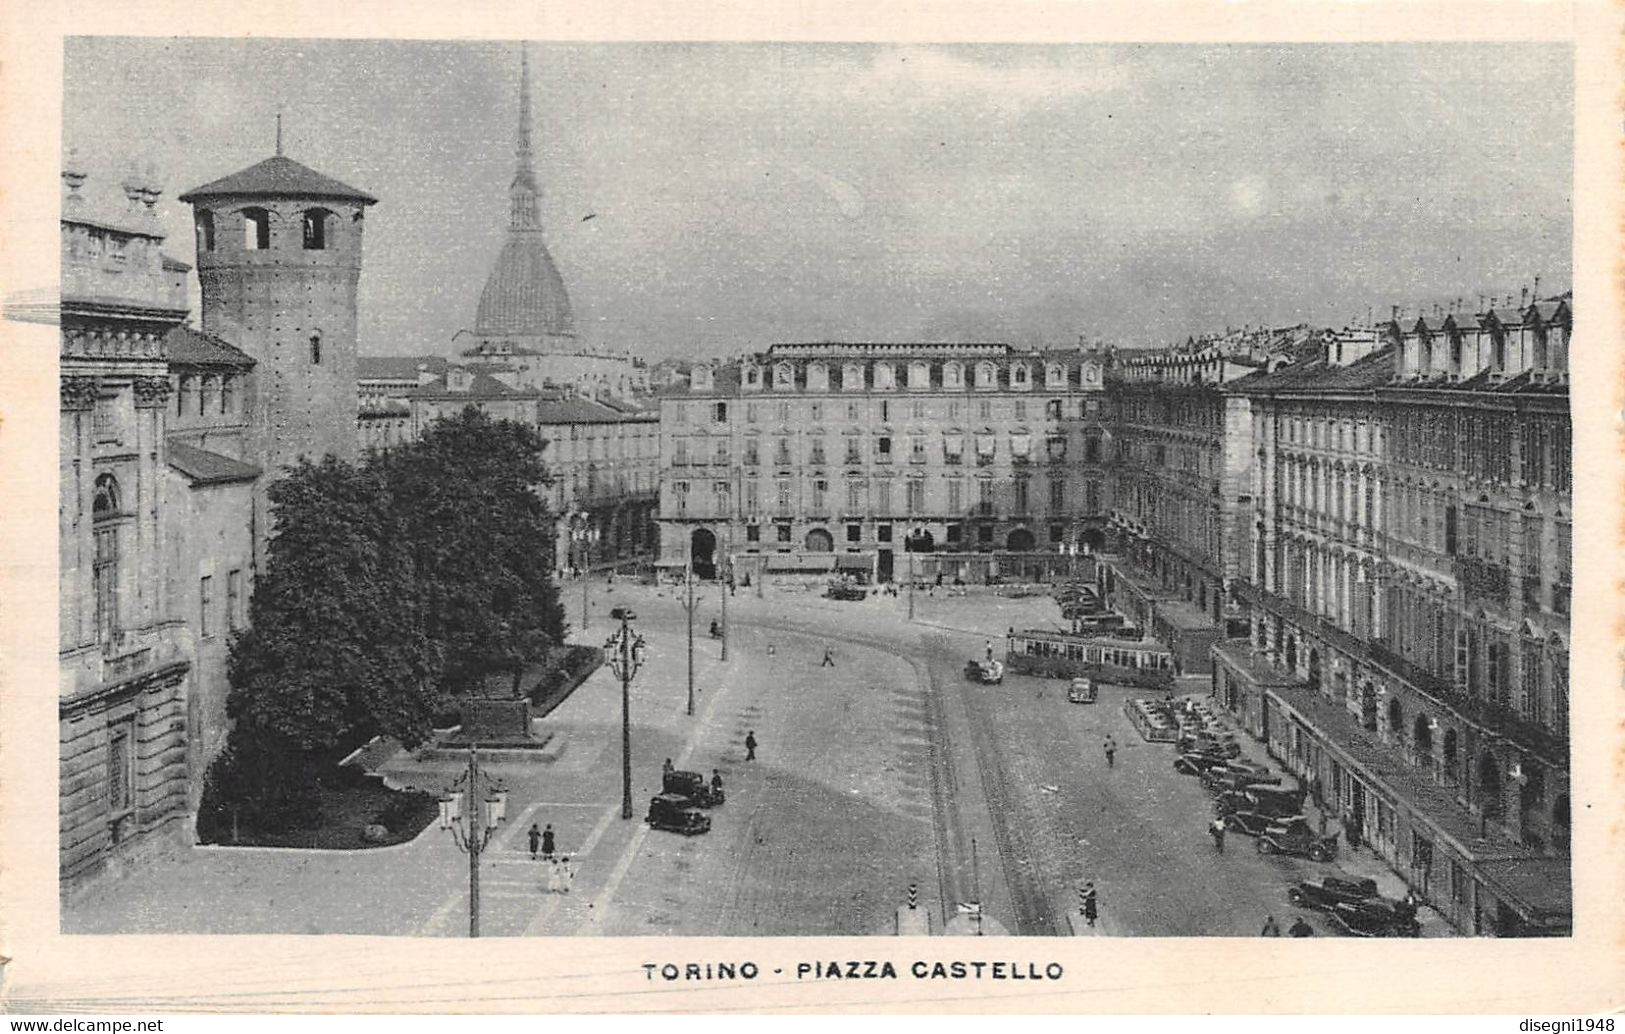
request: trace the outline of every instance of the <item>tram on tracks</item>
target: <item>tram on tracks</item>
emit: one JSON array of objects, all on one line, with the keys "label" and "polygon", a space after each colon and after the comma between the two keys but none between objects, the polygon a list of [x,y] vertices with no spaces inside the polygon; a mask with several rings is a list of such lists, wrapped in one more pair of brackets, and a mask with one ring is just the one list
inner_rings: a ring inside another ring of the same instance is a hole
[{"label": "tram on tracks", "polygon": [[1175,674],[1173,656],[1169,650],[1153,641],[1078,635],[1056,630],[1029,629],[1022,631],[1012,630],[1007,636],[1006,665],[1010,671],[1047,677],[1089,677],[1099,682],[1160,690],[1172,689]]}]

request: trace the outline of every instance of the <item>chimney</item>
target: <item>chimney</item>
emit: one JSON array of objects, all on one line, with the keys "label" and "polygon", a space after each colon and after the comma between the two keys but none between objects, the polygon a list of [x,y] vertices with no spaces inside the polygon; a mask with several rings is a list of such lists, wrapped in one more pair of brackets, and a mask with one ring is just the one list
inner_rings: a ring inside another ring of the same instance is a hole
[{"label": "chimney", "polygon": [[63,203],[65,208],[83,207],[84,199],[78,192],[87,178],[87,174],[83,171],[79,158],[78,152],[76,148],[69,150],[61,173],[61,177],[68,190],[68,194]]},{"label": "chimney", "polygon": [[1533,300],[1537,302],[1539,301],[1540,276],[1536,275],[1533,279],[1533,286],[1532,290]]},{"label": "chimney", "polygon": [[120,184],[129,202],[129,207],[132,213],[139,211],[139,207],[147,189],[147,185],[143,179],[137,165],[133,161],[129,172]]},{"label": "chimney", "polygon": [[1520,308],[1527,306],[1529,298],[1529,290],[1526,284],[1525,286],[1520,289]]},{"label": "chimney", "polygon": [[158,218],[156,212],[156,204],[162,192],[162,188],[157,177],[156,164],[148,161],[145,171],[143,188],[141,192],[141,201],[146,209],[145,220],[156,229],[159,225]]}]

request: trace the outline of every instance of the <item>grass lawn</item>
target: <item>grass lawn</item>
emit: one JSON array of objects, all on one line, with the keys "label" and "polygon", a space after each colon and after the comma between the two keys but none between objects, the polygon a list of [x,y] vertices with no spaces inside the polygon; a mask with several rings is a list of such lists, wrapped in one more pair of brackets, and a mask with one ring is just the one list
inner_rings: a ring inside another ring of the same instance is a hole
[{"label": "grass lawn", "polygon": [[[346,789],[320,787],[315,795],[320,809],[320,821],[311,826],[278,832],[263,832],[245,827],[239,829],[236,843],[245,846],[296,847],[347,850],[381,847],[411,840],[438,817],[437,800],[431,795],[420,792],[392,791],[383,785],[382,780],[369,777]],[[364,830],[368,824],[383,824],[389,831],[388,836],[374,842],[364,839]],[[219,837],[211,842],[229,845],[234,843],[230,826],[227,822]]]}]

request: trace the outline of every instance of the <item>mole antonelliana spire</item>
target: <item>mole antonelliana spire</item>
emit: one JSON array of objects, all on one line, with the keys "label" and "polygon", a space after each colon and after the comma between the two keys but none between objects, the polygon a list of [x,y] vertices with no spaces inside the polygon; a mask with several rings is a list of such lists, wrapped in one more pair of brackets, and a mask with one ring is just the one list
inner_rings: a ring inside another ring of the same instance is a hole
[{"label": "mole antonelliana spire", "polygon": [[560,274],[543,240],[538,201],[540,192],[535,174],[532,140],[529,54],[522,43],[521,56],[515,174],[510,187],[510,220],[507,238],[483,290],[476,314],[475,335],[484,340],[504,339],[512,346],[549,350],[563,346],[574,349],[575,329],[574,315]]}]

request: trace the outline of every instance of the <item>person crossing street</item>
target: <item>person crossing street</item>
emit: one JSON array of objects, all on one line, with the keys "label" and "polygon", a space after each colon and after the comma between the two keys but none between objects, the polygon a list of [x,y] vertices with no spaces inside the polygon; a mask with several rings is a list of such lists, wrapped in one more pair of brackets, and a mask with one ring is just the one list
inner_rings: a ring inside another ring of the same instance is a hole
[{"label": "person crossing street", "polygon": [[1223,854],[1226,828],[1222,818],[1215,818],[1208,828],[1213,841],[1216,853]]},{"label": "person crossing street", "polygon": [[1117,743],[1112,735],[1108,733],[1103,745],[1104,752],[1109,768],[1114,767],[1115,754],[1117,750]]},{"label": "person crossing street", "polygon": [[549,823],[541,833],[540,840],[541,857],[550,861],[555,855],[555,833]]},{"label": "person crossing street", "polygon": [[820,667],[834,667],[833,652],[832,648],[826,644],[824,650],[823,657]]},{"label": "person crossing street", "polygon": [[529,853],[532,860],[537,860],[539,853],[540,845],[542,837],[539,827],[533,823],[527,834]]},{"label": "person crossing street", "polygon": [[756,754],[757,742],[753,730],[749,730],[744,741],[744,745],[746,749],[746,761],[752,761],[756,759]]}]

